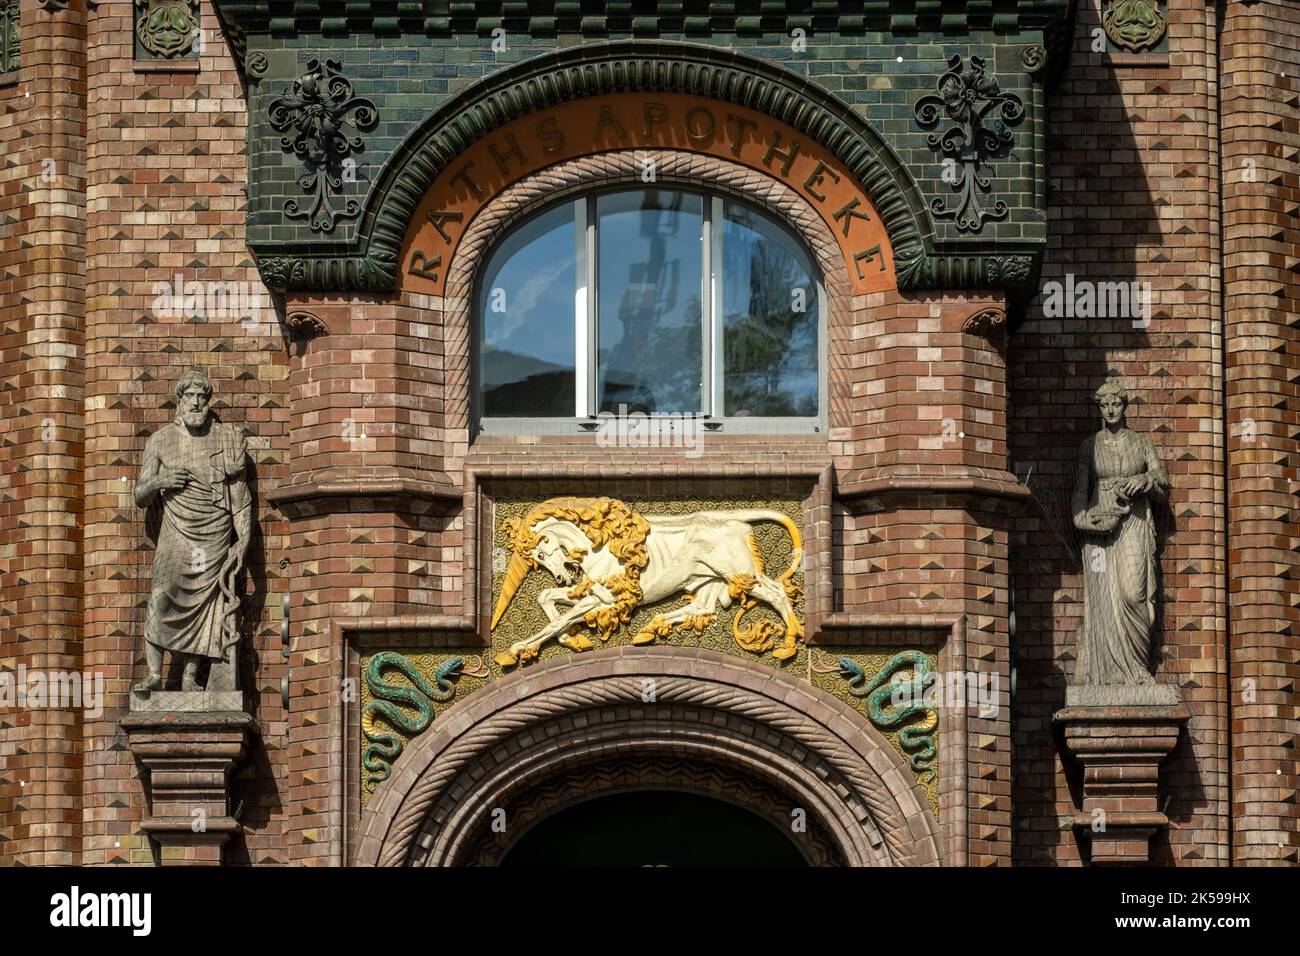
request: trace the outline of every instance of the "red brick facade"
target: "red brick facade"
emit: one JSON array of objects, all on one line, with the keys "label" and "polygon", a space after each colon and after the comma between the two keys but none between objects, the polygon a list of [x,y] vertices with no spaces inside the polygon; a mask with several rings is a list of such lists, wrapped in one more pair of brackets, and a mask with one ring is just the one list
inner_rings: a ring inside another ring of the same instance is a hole
[{"label": "red brick facade", "polygon": [[[162,853],[143,829],[151,801],[122,722],[141,663],[153,534],[131,494],[147,437],[174,418],[173,383],[191,366],[212,377],[221,419],[248,428],[255,513],[240,681],[257,728],[229,786],[242,830],[223,849],[227,865],[379,863],[396,853],[377,835],[428,805],[411,797],[476,719],[496,720],[507,687],[530,688],[526,670],[472,696],[417,742],[389,786],[363,810],[357,797],[356,708],[341,689],[356,681],[361,645],[490,649],[492,503],[498,495],[659,497],[789,495],[804,502],[808,642],[811,648],[926,647],[944,670],[998,675],[998,708],[940,724],[939,814],[932,820],[895,764],[870,756],[886,818],[917,840],[913,863],[1081,866],[1088,843],[1074,826],[1082,777],[1054,727],[1082,613],[1082,586],[1053,517],[1068,498],[1077,446],[1096,425],[1091,393],[1112,372],[1130,387],[1129,424],[1154,442],[1174,489],[1158,519],[1162,594],[1157,679],[1177,685],[1190,717],[1159,777],[1169,827],[1152,838],[1151,860],[1167,865],[1296,863],[1300,533],[1295,525],[1300,433],[1299,285],[1300,11],[1286,0],[1249,4],[1170,0],[1167,53],[1093,54],[1094,4],[1080,3],[1071,63],[1048,87],[1045,109],[1048,242],[1040,279],[1150,282],[1152,321],[1056,318],[995,288],[858,292],[835,227],[794,183],[729,157],[679,148],[653,152],[661,181],[743,198],[783,221],[816,258],[829,309],[827,432],[797,437],[710,435],[699,458],[597,446],[595,438],[471,436],[472,283],[495,238],[559,196],[638,180],[646,149],[584,154],[524,175],[486,196],[445,268],[442,291],[268,293],[260,323],[158,310],[160,282],[262,282],[247,240],[249,90],[225,41],[208,42],[196,60],[138,61],[130,0],[51,11],[22,0],[21,70],[0,78],[0,374],[0,669],[96,670],[105,676],[104,712],[0,709],[0,864],[141,864],[211,859],[210,847]],[[618,729],[619,676],[698,674],[735,691],[734,714],[768,691],[733,659],[700,649],[662,663],[643,650],[609,648],[537,673],[546,693],[568,681],[610,693],[600,720]],[[844,730],[845,706],[787,673],[810,726],[784,726],[772,754],[800,753],[824,729],[850,751],[880,742],[874,729]],[[591,753],[573,753],[542,796],[490,790],[535,814],[592,782]],[[618,771],[631,782],[702,779],[700,766],[672,755]],[[433,859],[492,858],[480,831],[453,850],[425,825]],[[727,780],[770,802],[751,755],[727,765]],[[686,735],[697,705],[686,689],[663,733]],[[824,830],[857,847],[849,813],[827,811]],[[526,731],[501,729],[502,750],[535,760]],[[216,38],[223,24],[203,0],[202,28]],[[575,727],[571,703],[555,703],[555,726]]]}]

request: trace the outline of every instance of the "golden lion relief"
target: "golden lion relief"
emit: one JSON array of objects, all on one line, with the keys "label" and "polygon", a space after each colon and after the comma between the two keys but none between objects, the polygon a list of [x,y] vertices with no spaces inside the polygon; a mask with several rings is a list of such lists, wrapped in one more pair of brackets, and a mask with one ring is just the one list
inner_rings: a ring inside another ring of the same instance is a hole
[{"label": "golden lion relief", "polygon": [[[785,661],[794,656],[805,631],[793,608],[801,592],[794,579],[803,558],[801,531],[787,515],[768,510],[701,511],[684,515],[641,515],[616,498],[559,497],[535,505],[522,517],[501,523],[510,543],[510,557],[490,627],[496,628],[528,573],[541,568],[550,574],[558,586],[541,590],[537,600],[549,623],[494,658],[503,668],[536,659],[544,643],[558,636],[560,644],[578,652],[594,646],[583,631],[592,631],[603,641],[628,624],[637,608],[684,594],[684,606],[657,615],[633,639],[634,644],[648,644],[678,628],[701,632],[723,611],[736,604],[731,635],[742,648],[755,654],[771,650],[774,658]],[[762,522],[779,523],[792,538],[792,564],[777,578],[768,577],[752,525]],[[760,602],[772,608],[784,624],[765,619],[742,625],[742,617]]]}]

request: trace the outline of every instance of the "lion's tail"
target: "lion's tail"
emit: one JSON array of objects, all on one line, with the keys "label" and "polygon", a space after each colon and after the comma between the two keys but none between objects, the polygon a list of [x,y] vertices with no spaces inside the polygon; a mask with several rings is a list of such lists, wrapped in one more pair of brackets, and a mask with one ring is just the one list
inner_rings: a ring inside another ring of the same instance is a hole
[{"label": "lion's tail", "polygon": [[[791,561],[787,570],[777,579],[781,584],[788,598],[793,602],[801,596],[801,589],[793,578],[802,565],[804,551],[802,537],[799,527],[789,516],[777,511],[755,510],[740,512],[737,517],[748,522],[770,521],[781,525],[790,536],[792,545]],[[755,545],[751,545],[751,550],[757,550]]]}]

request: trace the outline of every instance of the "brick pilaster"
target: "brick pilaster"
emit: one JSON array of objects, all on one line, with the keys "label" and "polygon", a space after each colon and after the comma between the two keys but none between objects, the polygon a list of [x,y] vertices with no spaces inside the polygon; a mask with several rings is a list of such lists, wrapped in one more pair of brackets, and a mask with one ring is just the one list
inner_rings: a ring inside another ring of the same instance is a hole
[{"label": "brick pilaster", "polygon": [[[80,1],[67,9],[46,11],[34,0],[22,0],[20,68],[14,82],[0,87],[5,166],[0,175],[0,360],[5,388],[0,396],[0,652],[0,667],[48,673],[81,671],[82,482],[85,189],[85,9]],[[81,710],[62,702],[0,712],[0,828],[11,840],[0,843],[0,864],[77,864],[80,860]]]},{"label": "brick pilaster", "polygon": [[1257,865],[1296,864],[1299,851],[1297,790],[1300,786],[1300,709],[1296,690],[1300,679],[1300,526],[1297,496],[1300,492],[1300,197],[1300,9],[1293,3],[1268,0],[1259,4],[1222,4],[1220,88],[1223,171],[1223,233],[1227,425],[1230,676],[1229,699],[1232,710],[1232,858],[1235,863]]}]

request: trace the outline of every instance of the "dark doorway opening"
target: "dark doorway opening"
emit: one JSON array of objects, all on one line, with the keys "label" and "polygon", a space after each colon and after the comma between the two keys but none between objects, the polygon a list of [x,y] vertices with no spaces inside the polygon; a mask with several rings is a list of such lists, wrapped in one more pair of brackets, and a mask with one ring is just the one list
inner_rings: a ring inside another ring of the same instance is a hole
[{"label": "dark doorway opening", "polygon": [[619,793],[591,799],[556,812],[526,831],[500,861],[500,866],[805,866],[809,864],[792,839],[769,821],[742,807],[714,798],[677,791],[654,790]]}]

